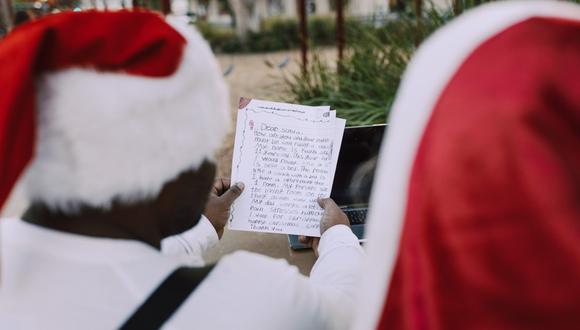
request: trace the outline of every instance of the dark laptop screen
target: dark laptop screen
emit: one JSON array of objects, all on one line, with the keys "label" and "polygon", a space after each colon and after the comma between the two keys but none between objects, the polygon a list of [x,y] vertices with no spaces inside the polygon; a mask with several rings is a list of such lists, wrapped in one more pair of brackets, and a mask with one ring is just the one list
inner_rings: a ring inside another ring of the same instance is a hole
[{"label": "dark laptop screen", "polygon": [[331,196],[338,205],[368,204],[373,181],[377,158],[386,126],[385,124],[369,126],[349,127],[345,129],[336,170]]}]

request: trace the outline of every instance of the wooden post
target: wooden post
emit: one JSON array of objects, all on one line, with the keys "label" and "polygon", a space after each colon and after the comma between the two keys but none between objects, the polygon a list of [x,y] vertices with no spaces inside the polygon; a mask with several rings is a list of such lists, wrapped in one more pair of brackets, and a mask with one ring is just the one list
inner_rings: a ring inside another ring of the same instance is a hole
[{"label": "wooden post", "polygon": [[167,15],[171,13],[171,0],[161,0],[161,10],[164,15]]},{"label": "wooden post", "polygon": [[302,61],[302,71],[304,75],[307,71],[308,59],[308,40],[307,21],[306,4],[306,0],[298,0],[298,4],[299,8],[298,8],[300,28],[300,39],[299,37],[301,53]]},{"label": "wooden post", "polygon": [[415,9],[415,14],[417,18],[418,19],[422,18],[422,0],[416,0],[414,1]]},{"label": "wooden post", "polygon": [[0,15],[1,13],[0,21],[3,22],[7,30],[8,31],[9,31],[13,28],[13,24],[12,5],[11,0],[0,0]]},{"label": "wooden post", "polygon": [[[344,19],[344,4],[343,0],[336,0],[336,38],[338,54],[338,59],[339,63],[343,58],[343,54],[345,42]],[[340,70],[340,63],[338,67]]]},{"label": "wooden post", "polygon": [[461,14],[463,10],[463,6],[461,0],[454,0],[453,3],[453,11],[456,16]]},{"label": "wooden post", "polygon": [[422,18],[422,0],[414,0],[415,13],[416,17],[416,27],[415,44],[417,47],[421,43],[424,36],[423,37]]}]

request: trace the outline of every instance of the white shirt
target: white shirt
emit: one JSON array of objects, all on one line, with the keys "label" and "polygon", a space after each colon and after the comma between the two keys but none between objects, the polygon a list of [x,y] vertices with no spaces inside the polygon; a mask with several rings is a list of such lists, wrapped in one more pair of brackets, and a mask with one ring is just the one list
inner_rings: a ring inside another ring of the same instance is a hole
[{"label": "white shirt", "polygon": [[[202,262],[199,252],[216,241],[215,231],[205,218],[197,226],[181,237],[186,239],[186,245],[178,238],[163,242],[166,255],[139,241],[97,238],[70,234],[39,227],[16,219],[1,219],[0,224],[1,277],[0,282],[0,329],[117,329],[161,282],[176,268],[183,265]],[[320,256],[312,270],[310,278],[304,276],[286,262],[247,252],[237,252],[222,258],[213,270],[165,325],[164,329],[338,329],[348,328],[353,308],[353,298],[357,285],[357,277],[363,254],[356,238],[347,226],[334,226],[325,232],[321,239],[319,249]],[[178,252],[186,246],[192,249],[188,261]]]}]

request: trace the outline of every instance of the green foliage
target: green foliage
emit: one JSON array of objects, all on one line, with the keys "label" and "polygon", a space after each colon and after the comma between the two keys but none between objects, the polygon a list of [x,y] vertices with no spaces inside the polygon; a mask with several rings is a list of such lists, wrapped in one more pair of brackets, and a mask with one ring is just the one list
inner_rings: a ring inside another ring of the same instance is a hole
[{"label": "green foliage", "polygon": [[336,37],[336,33],[335,29],[336,23],[335,18],[330,16],[314,16],[309,19],[308,24],[308,30],[309,38],[313,44],[317,46],[324,45],[331,45],[335,43]]},{"label": "green foliage", "polygon": [[220,52],[229,53],[236,52],[242,48],[242,45],[234,30],[231,28],[220,27],[214,26],[204,21],[196,21],[196,26],[199,31],[210,44],[210,45],[215,52]]},{"label": "green foliage", "polygon": [[[245,41],[239,39],[232,28],[227,28],[215,26],[203,21],[195,23],[197,27],[202,34],[209,42],[215,52],[222,53],[257,52],[264,52],[291,49],[299,47],[299,27],[297,18],[289,18],[276,17],[263,20],[259,32],[249,32]],[[333,17],[322,17],[314,16],[309,18],[308,22],[309,38],[311,43],[315,45],[330,45],[334,43],[335,39],[335,23]]]},{"label": "green foliage", "polygon": [[299,42],[298,37],[298,26],[295,19],[283,18],[273,18],[262,21],[260,32],[249,32],[246,41],[247,51],[254,52],[274,51],[293,48],[297,46]]},{"label": "green foliage", "polygon": [[330,105],[341,118],[347,119],[347,125],[358,125],[385,123],[403,73],[417,43],[451,18],[451,14],[429,10],[427,17],[419,22],[409,15],[403,16],[378,28],[363,23],[346,25],[348,47],[345,57],[339,64],[338,71],[329,64],[321,60],[319,55],[315,53],[306,73],[293,74],[286,82],[292,95],[289,101],[309,105]]}]

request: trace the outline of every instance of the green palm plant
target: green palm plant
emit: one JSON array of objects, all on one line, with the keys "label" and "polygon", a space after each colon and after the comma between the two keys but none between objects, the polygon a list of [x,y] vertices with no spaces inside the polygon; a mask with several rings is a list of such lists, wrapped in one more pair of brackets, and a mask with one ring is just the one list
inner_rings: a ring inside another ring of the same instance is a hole
[{"label": "green palm plant", "polygon": [[382,123],[386,121],[403,73],[418,43],[436,29],[454,17],[452,11],[441,12],[432,7],[424,12],[424,16],[419,22],[412,13],[401,14],[398,19],[390,21],[380,28],[376,28],[371,25],[362,23],[355,24],[351,22],[346,26],[348,47],[345,58],[335,67],[330,63],[323,61],[318,53],[314,54],[306,71],[286,77],[285,81],[291,95],[288,101],[308,105],[330,105],[341,118],[347,119],[347,125],[360,125]]}]

